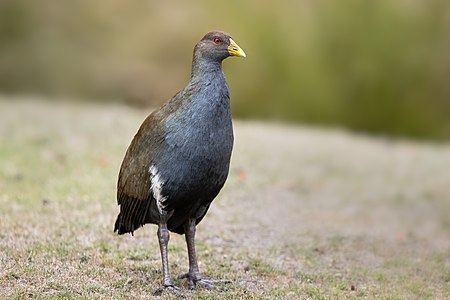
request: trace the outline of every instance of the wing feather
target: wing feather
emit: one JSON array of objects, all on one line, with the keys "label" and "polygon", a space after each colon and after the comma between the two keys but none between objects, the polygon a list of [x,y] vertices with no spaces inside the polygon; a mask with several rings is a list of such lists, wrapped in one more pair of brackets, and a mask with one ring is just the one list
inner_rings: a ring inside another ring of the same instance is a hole
[{"label": "wing feather", "polygon": [[160,129],[160,119],[158,113],[152,113],[145,119],[128,148],[121,166],[118,179],[117,190],[117,201],[120,206],[120,211],[115,224],[115,230],[120,234],[132,232],[147,223],[147,216],[150,215],[150,209],[153,198],[151,190],[151,175],[148,169],[154,158],[155,151],[157,144],[161,142],[159,137],[161,136]]}]

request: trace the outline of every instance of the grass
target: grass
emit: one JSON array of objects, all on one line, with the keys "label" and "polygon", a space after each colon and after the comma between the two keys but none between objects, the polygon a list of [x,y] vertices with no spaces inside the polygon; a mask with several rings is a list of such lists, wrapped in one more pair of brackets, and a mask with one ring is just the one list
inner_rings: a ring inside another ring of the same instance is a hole
[{"label": "grass", "polygon": [[[236,141],[229,180],[205,219],[199,226],[197,242],[200,267],[206,277],[232,279],[227,292],[192,291],[187,297],[197,299],[443,299],[450,298],[450,266],[448,166],[450,162],[450,146],[403,141],[387,141],[338,131],[244,122],[235,122]],[[147,226],[137,231],[134,237],[113,235],[112,228],[118,209],[115,198],[116,177],[121,160],[130,140],[146,113],[123,106],[106,106],[55,102],[49,103],[34,99],[0,99],[0,299],[150,299],[161,280],[161,266],[155,226]],[[169,256],[173,278],[187,270],[187,256],[183,237],[172,234]],[[175,278],[175,283],[186,290],[187,283]],[[172,295],[162,295],[160,299],[172,299]]]}]

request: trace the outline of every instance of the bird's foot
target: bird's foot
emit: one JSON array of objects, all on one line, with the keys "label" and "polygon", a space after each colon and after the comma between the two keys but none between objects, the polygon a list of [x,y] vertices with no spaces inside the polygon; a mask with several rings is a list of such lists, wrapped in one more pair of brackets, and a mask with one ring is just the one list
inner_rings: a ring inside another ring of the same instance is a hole
[{"label": "bird's foot", "polygon": [[161,295],[162,293],[167,291],[168,292],[173,294],[184,299],[185,295],[181,289],[173,285],[162,285],[154,291],[154,295],[157,296]]},{"label": "bird's foot", "polygon": [[225,291],[228,289],[225,287],[217,284],[228,284],[232,282],[231,280],[224,280],[218,279],[220,280],[205,279],[203,278],[198,274],[187,273],[182,275],[178,278],[183,279],[187,279],[189,284],[189,289],[193,289],[197,286],[207,290],[216,290]]}]

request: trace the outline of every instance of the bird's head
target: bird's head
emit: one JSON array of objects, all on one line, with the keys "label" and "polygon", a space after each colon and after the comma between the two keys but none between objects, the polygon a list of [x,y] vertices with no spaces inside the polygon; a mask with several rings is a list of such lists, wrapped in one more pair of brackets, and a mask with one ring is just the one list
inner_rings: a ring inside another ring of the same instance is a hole
[{"label": "bird's head", "polygon": [[245,52],[234,41],[229,34],[219,31],[213,31],[215,32],[210,32],[205,35],[196,46],[194,50],[194,55],[201,57],[205,59],[216,61],[221,61],[229,56],[246,57]]}]

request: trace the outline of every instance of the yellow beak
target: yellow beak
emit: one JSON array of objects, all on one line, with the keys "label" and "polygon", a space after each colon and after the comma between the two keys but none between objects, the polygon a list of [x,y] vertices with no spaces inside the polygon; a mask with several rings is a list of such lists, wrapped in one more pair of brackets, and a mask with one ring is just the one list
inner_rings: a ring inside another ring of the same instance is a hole
[{"label": "yellow beak", "polygon": [[231,56],[246,57],[246,55],[244,51],[238,46],[234,40],[230,38],[230,40],[229,38],[230,44],[227,49],[230,55]]}]

